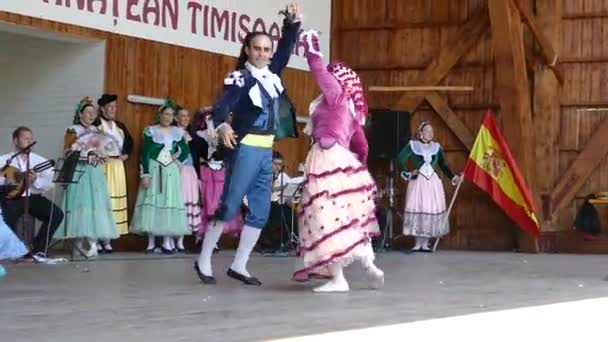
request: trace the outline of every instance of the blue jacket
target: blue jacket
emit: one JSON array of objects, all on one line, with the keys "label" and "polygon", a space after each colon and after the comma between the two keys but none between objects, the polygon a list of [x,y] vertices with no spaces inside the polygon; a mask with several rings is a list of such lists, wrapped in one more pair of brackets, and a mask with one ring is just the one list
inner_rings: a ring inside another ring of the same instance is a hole
[{"label": "blue jacket", "polygon": [[[246,69],[233,72],[226,79],[223,93],[213,106],[213,119],[216,127],[225,121],[229,113],[234,113],[231,125],[237,135],[237,141],[241,139],[252,130],[254,123],[263,109],[254,104],[249,95],[251,89],[258,84],[256,80]],[[273,73],[280,76],[281,71],[285,68],[288,63],[299,33],[300,22],[291,22],[285,19],[283,23],[282,34],[268,69]],[[297,136],[295,113],[293,106],[285,90],[279,96],[279,132],[271,132],[276,134],[275,140],[288,136],[293,137]]]}]

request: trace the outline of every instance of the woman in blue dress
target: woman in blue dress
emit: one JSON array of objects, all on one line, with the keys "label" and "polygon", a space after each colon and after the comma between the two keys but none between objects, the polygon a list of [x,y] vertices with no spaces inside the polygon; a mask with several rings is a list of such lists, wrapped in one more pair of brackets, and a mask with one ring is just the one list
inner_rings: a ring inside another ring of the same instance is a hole
[{"label": "woman in blue dress", "polygon": [[[5,223],[2,214],[2,210],[0,207],[0,260],[11,260],[18,259],[26,255],[28,251],[26,247],[23,243],[12,231]],[[0,264],[0,278],[6,274],[4,267]],[[5,181],[3,177],[0,177],[0,186],[4,185]],[[2,193],[0,189],[0,196],[2,196]]]}]

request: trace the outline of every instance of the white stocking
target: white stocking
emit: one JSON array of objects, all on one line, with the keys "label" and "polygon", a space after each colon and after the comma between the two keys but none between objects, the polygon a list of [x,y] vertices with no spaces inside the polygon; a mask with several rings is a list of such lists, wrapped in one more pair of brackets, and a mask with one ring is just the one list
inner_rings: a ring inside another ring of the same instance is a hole
[{"label": "white stocking", "polygon": [[224,224],[223,222],[218,221],[216,222],[210,222],[207,227],[204,237],[198,261],[198,265],[199,269],[204,275],[208,276],[212,276],[212,270],[211,259],[213,252],[214,248],[222,235]]},{"label": "white stocking", "polygon": [[170,236],[164,236],[163,239],[162,247],[166,250],[173,250],[172,239]]},{"label": "white stocking", "polygon": [[334,262],[328,266],[329,270],[333,277],[331,280],[320,286],[314,289],[313,288],[313,292],[345,292],[349,291],[349,286],[343,274],[343,269],[342,264],[338,262]]},{"label": "white stocking", "polygon": [[147,250],[153,250],[155,247],[155,236],[153,235],[149,235],[148,238],[148,245],[146,249]]},{"label": "white stocking", "polygon": [[261,233],[261,229],[252,227],[245,225],[241,233],[239,243],[234,260],[230,268],[234,271],[238,273],[247,277],[251,277],[247,270],[247,263],[249,259],[250,255],[258,240]]},{"label": "white stocking", "polygon": [[183,244],[184,238],[184,236],[183,235],[178,237],[176,245],[177,249],[182,250],[184,250],[185,249]]}]

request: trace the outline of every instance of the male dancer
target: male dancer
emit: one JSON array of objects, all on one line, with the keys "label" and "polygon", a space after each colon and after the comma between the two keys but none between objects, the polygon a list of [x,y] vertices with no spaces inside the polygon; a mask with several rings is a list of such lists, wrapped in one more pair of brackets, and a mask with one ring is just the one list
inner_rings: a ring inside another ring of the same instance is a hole
[{"label": "male dancer", "polygon": [[[270,206],[272,173],[272,147],[277,129],[281,126],[279,108],[280,101],[289,103],[279,75],[288,62],[297,39],[300,26],[299,12],[296,4],[290,4],[284,13],[286,17],[283,24],[282,36],[277,45],[276,54],[272,55],[272,39],[266,32],[251,32],[245,37],[236,69],[224,81],[225,86],[223,94],[213,107],[214,123],[217,128],[221,142],[229,149],[234,150],[228,156],[228,165],[221,203],[215,218],[207,228],[198,262],[195,262],[195,269],[203,284],[216,284],[212,273],[211,260],[212,252],[222,233],[225,222],[231,219],[240,207],[244,197],[248,199],[249,209],[234,260],[227,273],[229,277],[240,281],[247,285],[261,285],[260,281],[248,273],[246,266],[250,255],[268,218]],[[232,124],[224,122],[231,111],[233,115]]]}]

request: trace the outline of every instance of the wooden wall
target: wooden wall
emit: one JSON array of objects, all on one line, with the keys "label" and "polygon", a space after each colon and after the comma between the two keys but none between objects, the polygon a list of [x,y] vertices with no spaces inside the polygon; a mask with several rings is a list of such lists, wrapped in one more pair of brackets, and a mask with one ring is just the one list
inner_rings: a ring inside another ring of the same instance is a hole
[{"label": "wooden wall", "polygon": [[[333,57],[345,60],[358,70],[367,85],[411,85],[442,49],[459,43],[449,40],[455,31],[467,22],[481,6],[487,6],[487,0],[333,0]],[[555,138],[559,145],[559,161],[547,173],[557,174],[555,183],[584,146],[608,111],[580,112],[576,109],[608,107],[608,1],[596,0],[563,0],[563,10],[561,25],[562,35],[558,50],[565,81],[559,93],[560,104],[559,127]],[[487,195],[470,184],[464,184],[451,217],[452,234],[442,242],[442,247],[481,250],[509,250],[518,248],[518,229],[489,199]],[[494,67],[494,55],[491,29],[489,27],[480,40],[450,71],[440,84],[473,86],[475,91],[468,93],[448,93],[444,95],[451,108],[470,131],[476,133],[487,109],[492,109],[501,117],[496,91],[501,72]],[[594,172],[577,195],[577,200],[558,213],[558,222],[542,229],[563,232],[559,245],[553,247],[562,251],[608,251],[608,244],[600,243],[600,247],[577,243],[581,240],[569,233],[575,212],[581,203],[580,199],[590,192],[608,191],[608,169],[604,162]],[[430,120],[434,125],[437,140],[447,149],[450,166],[457,171],[462,170],[468,153],[465,147],[428,104],[423,103],[412,116],[411,125],[413,131],[422,119]],[[396,95],[384,93],[368,93],[369,107],[387,107],[395,103]],[[549,71],[545,68],[530,66],[528,76],[531,83],[531,98],[534,98],[534,78]],[[398,180],[398,211],[402,211],[405,183]],[[608,224],[607,208],[598,207],[604,224]],[[536,51],[526,28],[526,47],[531,51]],[[535,121],[534,126],[543,127],[544,122]],[[449,197],[453,189],[445,182]],[[534,9],[535,1],[531,0],[527,3]],[[536,146],[530,146],[531,154]],[[542,160],[543,154],[534,160]],[[541,140],[549,137],[536,137]]]},{"label": "wooden wall", "polygon": [[[157,107],[127,103],[127,94],[134,94],[155,97],[170,97],[183,106],[193,111],[197,108],[211,104],[221,91],[224,77],[234,68],[237,58],[135,38],[3,12],[0,12],[0,21],[28,26],[44,30],[106,41],[105,91],[120,95],[118,119],[125,123],[135,138],[135,151],[127,163],[127,173],[129,210],[131,214],[136,197],[138,184],[138,173],[137,160],[140,150],[141,135],[144,127],[152,123]],[[309,102],[313,99],[317,90],[316,85],[307,72],[287,68],[282,75],[298,113],[307,115]],[[282,153],[286,160],[287,171],[291,173],[295,172],[297,164],[304,161],[308,148],[308,140],[302,135],[297,139],[288,139],[278,143],[275,148]],[[118,245],[118,249],[143,249],[141,241],[127,236]],[[97,98],[102,94],[81,94]]]},{"label": "wooden wall", "polygon": [[[332,58],[346,61],[359,71],[366,85],[410,85],[444,47],[457,44],[449,38],[482,6],[487,6],[487,0],[333,0]],[[126,103],[127,93],[158,97],[168,96],[191,109],[210,104],[219,93],[223,76],[233,67],[235,59],[230,57],[5,13],[0,13],[0,20],[52,31],[104,40],[107,44],[106,78],[105,91],[121,94],[119,116],[137,136],[151,121],[156,108]],[[562,0],[561,29],[558,46],[560,67],[565,75],[565,81],[559,92],[559,126],[554,132],[556,144],[545,144],[543,148],[558,145],[557,160],[543,160],[540,152],[535,161],[548,165],[547,173],[553,177],[543,183],[549,191],[582,150],[602,120],[608,117],[608,111],[582,112],[578,109],[608,107],[608,0]],[[441,94],[456,115],[472,133],[476,133],[486,109],[491,109],[501,116],[496,88],[502,72],[494,67],[494,54],[491,30],[489,26],[478,42],[450,71],[442,81],[441,85],[469,85],[475,88],[474,92]],[[484,250],[510,250],[519,248],[518,230],[485,193],[465,182],[451,217],[452,233],[442,243],[441,248]],[[553,250],[568,252],[608,252],[608,238],[586,244],[570,232],[574,214],[586,193],[608,190],[608,168],[604,159],[578,193],[576,200],[560,211],[552,224],[542,227],[545,232],[554,234]],[[428,104],[423,103],[411,117],[412,131],[423,118],[434,123],[437,140],[446,148],[450,165],[456,171],[461,171],[468,154],[466,148]],[[287,69],[284,78],[300,114],[306,115],[309,102],[318,90],[307,73]],[[285,155],[289,169],[293,172],[297,164],[303,161],[308,150],[308,140],[302,139],[279,143],[277,149]],[[129,199],[131,208],[135,198],[137,183],[136,155],[128,163]],[[370,107],[386,107],[395,102],[397,95],[367,93]],[[534,80],[547,72],[547,68],[530,66],[531,98],[535,96]],[[402,212],[405,183],[397,179],[397,211]],[[384,187],[385,165],[372,165],[380,187]],[[526,49],[538,52],[526,28]],[[608,225],[608,208],[598,207],[603,222]],[[534,123],[536,131],[546,132],[544,124],[538,120]],[[542,0],[527,0],[531,8],[539,7]],[[447,196],[451,196],[453,189],[446,181]],[[395,225],[396,234],[401,232],[399,217]],[[539,196],[541,191],[535,188],[535,196]],[[538,110],[533,116],[542,117]]]},{"label": "wooden wall", "polygon": [[[441,47],[449,43],[448,39],[485,1],[459,1],[422,0],[414,1],[334,0],[334,56],[347,62],[359,71],[366,85],[410,85],[439,53]],[[451,248],[481,250],[509,250],[515,247],[515,237],[513,225],[488,199],[486,195],[465,182],[451,216],[451,233],[442,243],[442,248]],[[487,109],[495,107],[493,58],[489,30],[473,50],[453,68],[441,84],[448,85],[470,85],[476,87],[472,93],[453,93],[446,95],[450,106],[471,132],[476,132]],[[430,120],[435,128],[435,135],[446,151],[450,166],[456,172],[460,172],[469,153],[435,112],[425,102],[411,117],[412,133],[422,120]],[[386,107],[394,103],[398,95],[387,93],[368,93],[367,97],[370,107]],[[396,181],[397,187],[397,208],[401,215],[403,209],[406,184],[399,177]],[[452,195],[453,188],[445,181],[444,185],[448,196]],[[395,231],[401,232],[401,218],[395,223]]]},{"label": "wooden wall", "polygon": [[[584,148],[601,123],[608,118],[608,1],[596,0],[563,0],[563,4],[561,54],[560,58],[565,80],[560,92],[561,109],[559,143],[559,174],[563,174]],[[565,252],[581,252],[608,253],[608,241],[605,237],[593,242],[584,242],[572,236],[569,231],[572,226],[573,218],[586,195],[600,191],[608,191],[608,159],[604,158],[596,168],[576,195],[576,199],[559,213],[557,228],[558,233],[557,250]],[[597,206],[604,232],[608,231],[608,206]],[[608,135],[603,140],[608,144]],[[592,109],[597,111],[582,111],[580,110]]]}]

